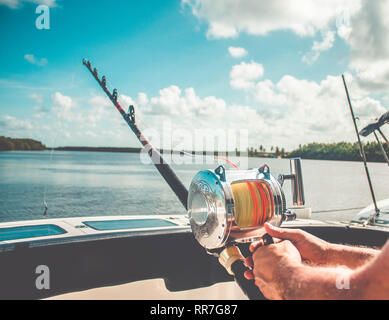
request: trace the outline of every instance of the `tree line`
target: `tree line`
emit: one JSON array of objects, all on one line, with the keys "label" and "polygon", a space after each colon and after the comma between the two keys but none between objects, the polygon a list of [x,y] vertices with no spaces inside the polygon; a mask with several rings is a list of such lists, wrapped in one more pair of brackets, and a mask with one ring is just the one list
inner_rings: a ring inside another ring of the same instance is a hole
[{"label": "tree line", "polygon": [[[256,157],[279,157],[286,158],[299,157],[307,159],[330,160],[361,161],[361,157],[359,149],[358,143],[342,142],[336,143],[312,143],[301,145],[296,149],[290,152],[286,152],[284,148],[272,146],[268,152],[262,145],[257,148],[252,147],[243,152],[235,151],[237,155]],[[42,142],[31,139],[18,139],[0,136],[0,151],[25,150],[47,150],[46,146]],[[54,150],[73,151],[93,151],[116,152],[140,152],[141,148],[123,148],[101,147],[59,147]],[[374,162],[385,162],[381,149],[377,142],[368,142],[364,144],[367,161]],[[384,148],[387,154],[389,154],[389,146],[384,143]],[[218,155],[220,152],[214,152],[214,155]],[[231,153],[227,152],[222,154],[228,155]],[[203,154],[208,154],[204,150]],[[192,151],[193,155],[196,152]]]},{"label": "tree line", "polygon": [[4,136],[0,136],[0,151],[24,150],[45,150],[46,146],[39,141],[31,139],[18,139],[6,137]]},{"label": "tree line", "polygon": [[[359,146],[357,142],[353,143],[347,142],[339,142],[337,143],[310,143],[302,146],[288,153],[288,157],[299,157],[309,159],[334,160],[359,161],[362,160],[359,149]],[[384,162],[385,160],[378,142],[368,142],[363,144],[367,160],[371,162]],[[387,154],[389,154],[389,148],[387,144],[384,144],[384,148]]]},{"label": "tree line", "polygon": [[265,150],[267,149],[261,145],[257,148],[252,147],[247,149],[247,152],[248,156],[253,157],[279,157],[284,158],[287,154],[287,153],[284,148],[281,148],[277,146],[271,146],[269,151]]}]

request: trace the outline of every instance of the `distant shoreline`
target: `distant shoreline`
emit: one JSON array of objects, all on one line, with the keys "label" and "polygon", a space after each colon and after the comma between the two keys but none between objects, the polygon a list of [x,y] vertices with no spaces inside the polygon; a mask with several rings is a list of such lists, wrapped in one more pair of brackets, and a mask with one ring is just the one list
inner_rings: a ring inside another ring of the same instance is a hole
[{"label": "distant shoreline", "polygon": [[[47,149],[45,150],[66,151],[95,152],[108,152],[129,153],[140,153],[144,148],[135,148],[113,147],[74,147],[70,146],[68,147],[45,148]],[[184,154],[201,155],[226,156],[232,155],[233,154],[239,156],[247,155],[247,152],[237,152],[231,151],[227,152],[207,151],[190,151],[182,150],[184,151],[173,150],[157,149],[161,153]],[[254,155],[250,154],[249,153],[249,157],[269,157],[274,158],[276,154],[272,153],[266,153],[262,152]]]},{"label": "distant shoreline", "polygon": [[[49,151],[53,150],[55,151],[78,152],[98,152],[121,153],[140,153],[141,148],[124,148],[116,147],[118,148],[108,147],[60,147],[56,148],[47,148],[40,150],[0,150],[0,152],[11,151]],[[217,153],[207,152],[203,155],[214,156],[226,157],[235,156],[247,156],[250,158],[259,158],[286,159],[298,157],[308,160],[329,161],[341,161],[358,162],[362,162],[362,159],[344,159],[336,158],[338,159],[327,158],[296,156],[293,154],[288,154],[283,157],[275,157],[274,154],[264,154],[266,155],[259,154],[253,155],[245,153],[241,153],[240,155],[223,153],[218,155]],[[168,150],[163,150],[157,149],[162,155],[167,153],[174,154],[180,154],[184,152],[180,151]],[[385,161],[383,160],[376,161],[368,159],[367,162],[376,163],[385,163]],[[196,155],[200,155],[203,153],[200,151],[192,154]],[[185,151],[186,155],[191,152]]]},{"label": "distant shoreline", "polygon": [[[358,143],[342,142],[336,143],[312,143],[302,146],[290,152],[286,152],[278,147],[270,149],[276,152],[267,152],[262,146],[258,149],[251,148],[243,152],[237,151],[221,152],[213,151],[181,151],[160,149],[159,152],[164,153],[202,155],[210,155],[223,157],[234,156],[263,157],[261,158],[293,158],[300,157],[304,159],[321,160],[348,161],[354,161],[358,162],[362,161],[359,151]],[[46,150],[65,151],[88,152],[103,152],[126,153],[140,153],[143,148],[115,147],[96,147],[72,146],[49,148],[45,146],[42,142],[31,139],[16,139],[0,136],[0,151],[42,151]],[[379,146],[376,142],[368,142],[364,144],[367,161],[372,162],[385,162]],[[387,153],[389,153],[389,146],[385,143],[384,147]]]},{"label": "distant shoreline", "polygon": [[114,147],[77,147],[71,146],[69,147],[64,147],[46,148],[45,150],[67,151],[75,151],[96,152],[114,152],[133,153],[138,153],[143,149],[139,148],[134,148]]}]

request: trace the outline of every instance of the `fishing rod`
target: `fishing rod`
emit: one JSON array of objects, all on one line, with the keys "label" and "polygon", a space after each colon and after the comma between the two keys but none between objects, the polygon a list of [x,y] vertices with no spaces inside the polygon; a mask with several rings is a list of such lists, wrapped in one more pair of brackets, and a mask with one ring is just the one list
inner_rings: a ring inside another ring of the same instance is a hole
[{"label": "fishing rod", "polygon": [[387,155],[383,145],[382,144],[377,135],[375,131],[373,133],[380,147],[382,153],[389,167],[389,160],[388,155]]},{"label": "fishing rod", "polygon": [[379,127],[377,130],[388,145],[389,145],[389,141],[383,133]]},{"label": "fishing rod", "polygon": [[188,191],[169,165],[164,160],[162,156],[158,150],[154,148],[138,127],[136,123],[134,106],[130,105],[127,114],[118,102],[118,92],[115,88],[112,93],[111,93],[107,87],[107,81],[105,75],[99,80],[97,68],[92,68],[91,62],[83,58],[83,64],[90,72],[108,97],[119,112],[130,128],[144,147],[157,169],[181,202],[185,209],[187,209],[187,205]]},{"label": "fishing rod", "polygon": [[[224,166],[220,166],[213,171],[205,170],[198,172],[192,180],[189,191],[184,186],[167,163],[165,163],[160,153],[156,150],[152,146],[136,125],[134,108],[131,104],[127,114],[117,101],[118,97],[117,88],[111,93],[107,88],[106,76],[99,79],[96,68],[92,69],[91,62],[84,59],[83,63],[94,77],[109,98],[147,151],[158,170],[175,193],[188,212],[189,223],[195,238],[209,253],[218,257],[219,261],[230,275],[232,275],[245,294],[251,299],[261,299],[265,298],[252,280],[248,280],[244,277],[244,273],[247,269],[244,264],[244,258],[237,244],[250,242],[256,240],[262,239],[265,245],[273,243],[273,239],[265,232],[264,223],[268,222],[279,227],[283,221],[296,219],[296,211],[304,205],[304,200],[300,159],[291,159],[291,175],[283,175],[282,180],[289,179],[295,182],[296,188],[293,188],[294,196],[294,203],[298,208],[291,210],[287,210],[285,196],[280,182],[270,174],[270,168],[266,165],[250,170],[241,170],[235,165],[235,170],[225,170]],[[296,203],[295,199],[303,199]],[[229,159],[223,159],[232,164]]]},{"label": "fishing rod", "polygon": [[374,206],[375,210],[375,215],[373,215],[368,219],[366,220],[365,225],[366,225],[376,217],[379,216],[380,211],[377,205],[375,195],[370,176],[367,164],[366,156],[364,150],[360,137],[355,117],[350,98],[347,86],[344,75],[342,73],[342,78],[347,98],[349,107],[353,122],[358,141],[360,153],[361,156],[364,164],[365,171],[368,181],[370,191]]}]

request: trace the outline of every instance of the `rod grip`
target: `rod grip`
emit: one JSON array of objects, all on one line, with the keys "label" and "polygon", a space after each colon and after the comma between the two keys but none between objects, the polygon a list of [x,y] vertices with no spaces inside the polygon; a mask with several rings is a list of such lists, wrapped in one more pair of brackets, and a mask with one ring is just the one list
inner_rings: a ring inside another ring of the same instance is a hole
[{"label": "rod grip", "polygon": [[[250,300],[266,300],[266,298],[255,284],[255,280],[249,280],[245,278],[244,274],[247,269],[242,260],[236,260],[231,266],[231,270],[235,277],[237,283],[242,290]],[[274,244],[274,240],[270,235],[266,233],[262,238],[265,246],[272,244]]]},{"label": "rod grip", "polygon": [[237,260],[231,265],[231,269],[234,274],[235,280],[236,282],[247,297],[251,300],[267,300],[255,284],[255,280],[249,280],[245,278],[244,273],[247,269],[242,260]]}]

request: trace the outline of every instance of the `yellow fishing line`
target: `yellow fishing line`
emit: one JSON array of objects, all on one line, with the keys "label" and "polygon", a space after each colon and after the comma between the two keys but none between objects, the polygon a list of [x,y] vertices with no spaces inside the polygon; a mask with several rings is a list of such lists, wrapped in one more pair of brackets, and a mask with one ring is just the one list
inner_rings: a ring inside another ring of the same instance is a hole
[{"label": "yellow fishing line", "polygon": [[261,183],[263,194],[266,196],[262,199],[265,201],[266,205],[265,204],[266,207],[265,212],[263,217],[262,215],[262,220],[259,224],[261,225],[268,221],[272,218],[274,211],[274,203],[272,193],[268,184],[264,181],[259,181],[260,185]]},{"label": "yellow fishing line", "polygon": [[234,212],[236,224],[241,228],[260,226],[271,218],[273,209],[271,195],[270,191],[266,184],[266,182],[258,180],[250,180],[246,181],[242,181],[231,184],[231,187],[234,199]]}]

